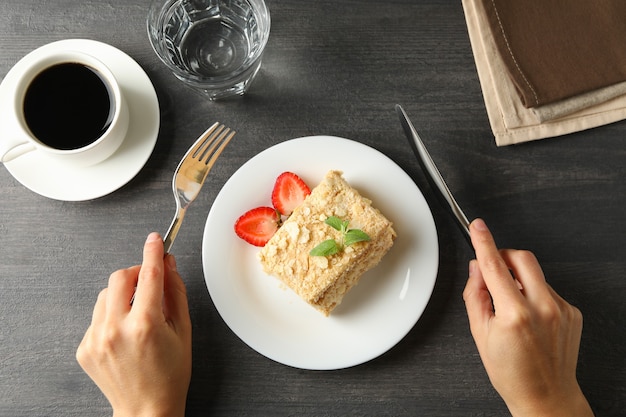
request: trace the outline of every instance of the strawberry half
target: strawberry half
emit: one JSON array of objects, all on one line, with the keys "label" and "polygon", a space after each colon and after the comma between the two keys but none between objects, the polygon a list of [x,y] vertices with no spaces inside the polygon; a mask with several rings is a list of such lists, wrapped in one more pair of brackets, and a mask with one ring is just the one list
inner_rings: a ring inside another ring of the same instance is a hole
[{"label": "strawberry half", "polygon": [[291,172],[285,172],[278,176],[273,189],[271,197],[274,208],[279,211],[282,215],[289,216],[297,206],[299,206],[311,192],[310,188],[307,185],[299,176]]},{"label": "strawberry half", "polygon": [[265,245],[279,228],[281,220],[280,215],[274,208],[268,207],[258,207],[248,211],[238,218],[234,226],[236,234],[241,238],[252,245],[261,247]]}]

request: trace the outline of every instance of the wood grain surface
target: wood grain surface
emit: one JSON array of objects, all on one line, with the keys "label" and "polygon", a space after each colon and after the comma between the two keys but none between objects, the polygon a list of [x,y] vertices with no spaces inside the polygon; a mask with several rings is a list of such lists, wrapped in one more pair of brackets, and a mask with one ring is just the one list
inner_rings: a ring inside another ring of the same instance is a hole
[{"label": "wood grain surface", "polygon": [[[152,52],[144,26],[149,0],[6,0],[0,3],[0,78],[27,52],[51,41],[72,38],[98,39],[124,51],[141,65],[156,87],[161,109],[161,127],[156,147],[144,169],[129,183],[110,195],[87,202],[65,202],[43,198],[23,186],[0,166],[0,416],[110,416],[108,402],[75,362],[75,351],[90,321],[93,303],[113,270],[140,263],[142,244],[150,230],[165,232],[175,211],[170,179],[181,156],[205,127],[218,120],[238,130],[236,140],[226,149],[197,201],[191,206],[173,250],[188,289],[193,328],[193,374],[188,400],[187,416],[504,416],[508,410],[489,383],[471,337],[461,295],[473,253],[429,187],[404,136],[393,105],[402,103],[467,216],[485,218],[501,246],[530,249],[536,253],[553,288],[584,312],[584,327],[578,369],[579,381],[597,416],[623,416],[626,408],[626,247],[626,121],[587,131],[506,148],[497,148],[490,130],[460,2],[445,0],[312,0],[267,0],[273,23],[261,73],[246,98],[219,103],[210,102],[179,84]],[[423,316],[404,339],[383,356],[351,369],[319,372],[299,370],[273,362],[248,347],[225,325],[215,308],[204,283],[201,261],[202,230],[211,204],[226,180],[244,163],[267,147],[292,138],[325,134],[355,139],[388,155],[416,182],[430,204],[438,231],[440,250],[439,271],[434,292]]]}]

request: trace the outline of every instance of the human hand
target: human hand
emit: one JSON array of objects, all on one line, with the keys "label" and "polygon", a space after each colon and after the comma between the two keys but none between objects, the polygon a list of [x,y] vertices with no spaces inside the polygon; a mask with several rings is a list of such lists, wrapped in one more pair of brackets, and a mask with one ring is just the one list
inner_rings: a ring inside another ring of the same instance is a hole
[{"label": "human hand", "polygon": [[[176,268],[174,257],[168,254],[164,259],[163,243],[158,233],[151,233],[144,244],[142,265],[114,272],[109,279],[108,288],[101,291],[94,308],[92,321],[76,353],[76,358],[83,369],[94,381],[109,401],[116,417],[129,416],[183,416],[191,373],[191,327],[185,286]],[[134,302],[129,303],[134,293]]]},{"label": "human hand", "polygon": [[476,252],[476,260],[471,260],[469,277],[463,294],[470,324],[470,328],[481,358],[491,382],[503,399],[513,416],[594,416],[577,382],[576,370],[582,327],[582,316],[579,310],[566,302],[546,283],[542,269],[533,254],[527,251],[509,250],[498,251],[492,236],[484,222],[479,219],[470,224],[471,240]]}]

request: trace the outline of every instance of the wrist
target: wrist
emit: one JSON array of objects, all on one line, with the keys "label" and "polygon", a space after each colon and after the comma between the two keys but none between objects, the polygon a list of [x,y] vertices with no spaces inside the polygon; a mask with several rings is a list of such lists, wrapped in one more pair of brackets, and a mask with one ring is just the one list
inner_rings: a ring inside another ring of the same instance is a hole
[{"label": "wrist", "polygon": [[113,410],[113,417],[185,417],[185,406],[176,408],[171,407],[157,408],[153,408],[147,407],[144,409],[133,411],[123,411]]},{"label": "wrist", "polygon": [[594,417],[594,414],[590,407],[588,402],[583,393],[579,389],[574,395],[570,395],[557,398],[546,399],[515,406],[509,406],[509,410],[513,417]]},{"label": "wrist", "polygon": [[131,413],[120,413],[114,412],[112,417],[184,417],[185,415],[184,411],[180,412],[170,413],[162,411],[159,411],[154,413],[150,412],[140,412],[139,414]]}]

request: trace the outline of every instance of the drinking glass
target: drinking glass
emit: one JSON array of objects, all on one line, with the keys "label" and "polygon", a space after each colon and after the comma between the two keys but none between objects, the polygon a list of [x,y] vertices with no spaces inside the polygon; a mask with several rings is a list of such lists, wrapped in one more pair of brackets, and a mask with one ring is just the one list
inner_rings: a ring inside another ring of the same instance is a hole
[{"label": "drinking glass", "polygon": [[154,0],[150,7],[147,20],[148,35],[152,46],[156,54],[178,79],[214,100],[245,94],[260,68],[263,51],[268,41],[270,28],[270,14],[263,0]]}]

